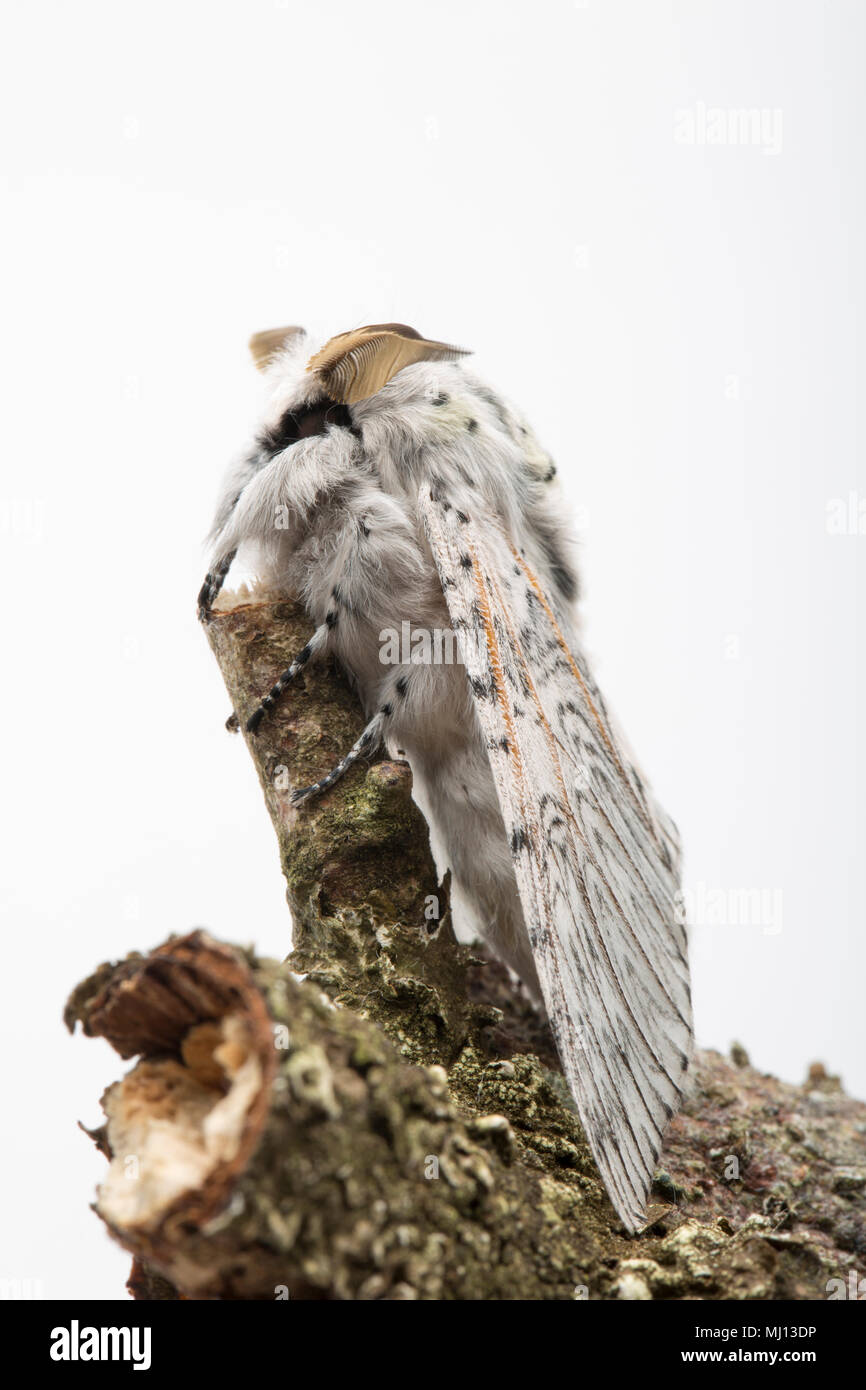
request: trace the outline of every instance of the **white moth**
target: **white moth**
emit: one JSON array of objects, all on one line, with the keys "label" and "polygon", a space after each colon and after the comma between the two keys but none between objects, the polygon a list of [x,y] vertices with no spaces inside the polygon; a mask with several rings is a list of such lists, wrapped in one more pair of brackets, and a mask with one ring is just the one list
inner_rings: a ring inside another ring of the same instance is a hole
[{"label": "white moth", "polygon": [[[628,1230],[640,1229],[665,1127],[680,1104],[692,1043],[686,933],[678,908],[679,843],[675,827],[654,801],[597,688],[575,635],[572,613],[577,584],[551,463],[520,416],[463,367],[461,351],[390,323],[341,334],[316,351],[299,328],[256,335],[250,346],[266,377],[268,404],[254,440],[228,473],[211,535],[211,567],[198,602],[204,620],[240,547],[263,581],[302,598],[315,628],[311,639],[245,722],[252,734],[306,662],[332,652],[355,682],[369,721],[360,739],[327,778],[293,794],[296,804],[329,788],[347,767],[381,743],[408,760],[440,873],[450,867],[455,918],[480,933],[544,1004],[587,1138],[613,1204]],[[443,631],[456,634],[461,661],[435,660],[436,647],[419,639]]]}]

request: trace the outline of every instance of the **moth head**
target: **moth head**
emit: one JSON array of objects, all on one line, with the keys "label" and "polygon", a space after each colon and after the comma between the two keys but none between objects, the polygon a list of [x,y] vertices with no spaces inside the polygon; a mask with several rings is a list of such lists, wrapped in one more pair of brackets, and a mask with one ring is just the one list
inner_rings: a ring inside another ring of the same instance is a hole
[{"label": "moth head", "polygon": [[249,348],[256,365],[266,378],[266,397],[250,455],[271,458],[304,439],[326,434],[331,424],[352,428],[352,419],[347,408],[326,394],[320,381],[306,371],[306,358],[309,351],[306,330],[297,326],[287,326],[257,332],[249,339]]},{"label": "moth head", "polygon": [[268,379],[267,400],[257,434],[256,448],[271,457],[303,438],[316,434],[325,434],[331,424],[354,428],[349,406],[371,399],[405,367],[426,361],[450,362],[464,355],[464,350],[445,343],[426,339],[408,325],[391,323],[370,325],[332,337],[307,360],[310,347],[305,330],[293,325],[255,333],[248,343],[255,363]]},{"label": "moth head", "polygon": [[306,371],[317,378],[325,395],[333,401],[347,405],[372,397],[404,368],[421,361],[453,361],[466,354],[467,350],[435,340],[427,340],[415,330],[403,324],[390,323],[364,326],[335,336],[310,358]]}]

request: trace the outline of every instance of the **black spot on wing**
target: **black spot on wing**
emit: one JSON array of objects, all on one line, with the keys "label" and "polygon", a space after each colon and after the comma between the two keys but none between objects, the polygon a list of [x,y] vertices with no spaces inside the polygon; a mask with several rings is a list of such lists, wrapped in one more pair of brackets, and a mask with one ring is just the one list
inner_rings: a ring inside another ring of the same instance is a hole
[{"label": "black spot on wing", "polygon": [[559,545],[559,539],[553,528],[539,527],[539,541],[553,581],[563,598],[568,602],[574,601],[578,593],[577,579]]},{"label": "black spot on wing", "polygon": [[512,428],[504,402],[489,388],[481,384],[476,384],[474,389],[477,396],[492,408],[498,419],[504,431],[510,435],[512,434]]}]

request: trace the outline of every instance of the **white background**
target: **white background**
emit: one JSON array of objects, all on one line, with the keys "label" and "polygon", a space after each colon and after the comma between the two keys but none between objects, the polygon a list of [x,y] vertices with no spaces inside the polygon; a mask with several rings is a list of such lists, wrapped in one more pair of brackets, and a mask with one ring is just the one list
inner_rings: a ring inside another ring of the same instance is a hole
[{"label": "white background", "polygon": [[[59,1021],[65,992],[99,962],[196,926],[282,956],[290,938],[274,839],[244,746],[223,732],[227,696],[193,615],[205,534],[221,469],[251,428],[258,384],[244,347],[250,331],[289,321],[327,334],[391,318],[476,349],[475,367],[522,406],[556,459],[581,525],[587,641],[603,686],[685,840],[687,884],[699,909],[692,950],[699,1042],[723,1048],[740,1038],[758,1065],[795,1081],[819,1057],[864,1096],[862,843],[862,588],[866,535],[828,533],[833,500],[863,495],[857,322],[863,323],[863,5],[832,0],[696,0],[692,3],[276,3],[272,1],[6,3],[2,66],[4,201],[3,311],[4,827],[2,1006],[4,1203],[0,1276],[41,1280],[44,1296],[121,1297],[128,1264],[87,1209],[104,1163],[75,1124],[99,1122],[99,1092],[123,1070],[105,1043],[68,1038]],[[698,143],[705,108],[765,110],[769,138],[725,145]],[[732,924],[747,889],[759,905],[745,925]]]}]

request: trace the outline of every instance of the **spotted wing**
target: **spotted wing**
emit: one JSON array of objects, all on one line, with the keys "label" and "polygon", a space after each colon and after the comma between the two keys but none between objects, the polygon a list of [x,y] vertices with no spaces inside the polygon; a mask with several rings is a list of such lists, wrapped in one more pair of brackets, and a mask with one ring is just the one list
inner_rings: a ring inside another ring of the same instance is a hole
[{"label": "spotted wing", "polygon": [[426,485],[419,497],[419,506],[472,688],[509,837],[529,937],[557,1047],[589,1144],[616,1210],[630,1231],[640,1228],[666,1124],[679,1106],[692,1044],[686,934],[679,909],[676,829],[654,804],[611,719],[574,637],[565,628],[522,552],[490,517],[472,516]]}]

